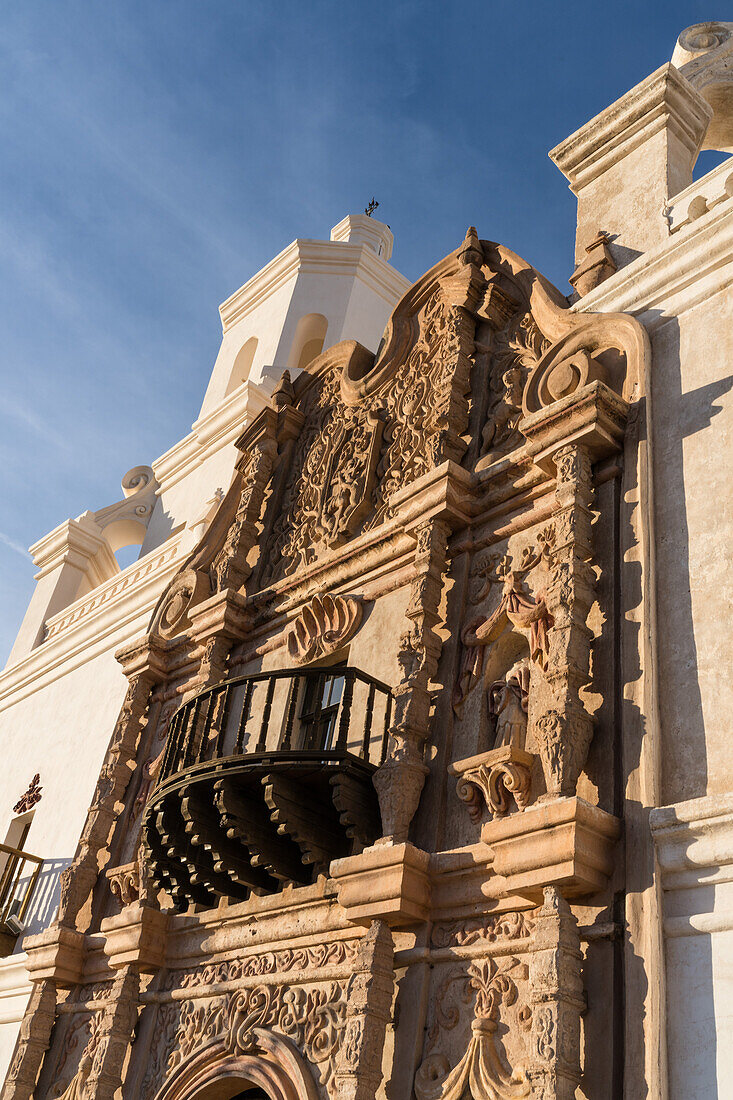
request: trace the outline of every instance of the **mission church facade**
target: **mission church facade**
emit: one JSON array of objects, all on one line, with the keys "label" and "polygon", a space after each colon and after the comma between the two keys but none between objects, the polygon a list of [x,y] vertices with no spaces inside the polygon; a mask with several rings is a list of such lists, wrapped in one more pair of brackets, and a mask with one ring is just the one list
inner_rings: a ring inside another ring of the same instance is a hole
[{"label": "mission church facade", "polygon": [[[729,745],[733,514],[728,461],[733,434],[733,159],[692,180],[701,148],[733,152],[733,23],[688,27],[668,62],[550,153],[578,200],[576,262],[570,299],[504,244],[485,240],[475,228],[412,287],[390,264],[392,232],[373,216],[347,216],[325,241],[297,240],[222,305],[223,342],[193,431],[158,461],[128,472],[121,501],[65,522],[33,546],[37,585],[0,686],[5,843],[0,846],[0,1041],[5,1100],[445,1100],[706,1098],[729,1096],[733,1040],[733,757]],[[120,572],[115,551],[140,543],[140,558]]]}]

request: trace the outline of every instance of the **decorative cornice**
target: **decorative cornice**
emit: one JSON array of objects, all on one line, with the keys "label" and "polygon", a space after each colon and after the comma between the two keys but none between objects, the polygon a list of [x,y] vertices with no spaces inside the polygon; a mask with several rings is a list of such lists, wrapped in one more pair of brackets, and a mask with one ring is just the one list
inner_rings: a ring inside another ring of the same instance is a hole
[{"label": "decorative cornice", "polygon": [[178,534],[110,580],[48,620],[46,640],[26,657],[0,673],[0,710],[5,709],[102,653],[116,648],[140,632],[163,588],[177,568],[182,535]]},{"label": "decorative cornice", "polygon": [[296,239],[220,306],[223,333],[227,331],[296,275],[309,273],[359,276],[391,305],[412,285],[408,280],[367,246],[339,241],[327,241]]},{"label": "decorative cornice", "polygon": [[712,110],[703,98],[679,73],[675,67],[667,63],[550,151],[549,156],[568,180],[572,191],[576,193],[665,127],[694,155],[699,150]]},{"label": "decorative cornice", "polygon": [[716,883],[733,881],[733,793],[709,796],[651,810],[650,824],[662,875],[662,885],[664,890],[685,890]]},{"label": "decorative cornice", "polygon": [[66,520],[30,547],[30,551],[35,565],[40,567],[34,579],[39,580],[67,562],[84,572],[88,572],[91,584],[99,584],[119,572],[119,565],[100,529],[96,527],[92,513],[87,512],[75,519]]},{"label": "decorative cornice", "polygon": [[673,901],[665,905],[664,933],[668,937],[682,937],[733,930],[733,908],[725,908],[727,893],[714,890],[717,885],[733,882],[733,793],[709,796],[651,810],[650,825],[660,869],[662,889]]},{"label": "decorative cornice", "polygon": [[263,386],[248,380],[236,389],[216,408],[193,424],[191,433],[178,442],[153,463],[153,468],[160,485],[158,495],[172,487],[183,479],[205,459],[236,439],[241,432],[243,425],[253,420],[269,403],[269,394]]}]

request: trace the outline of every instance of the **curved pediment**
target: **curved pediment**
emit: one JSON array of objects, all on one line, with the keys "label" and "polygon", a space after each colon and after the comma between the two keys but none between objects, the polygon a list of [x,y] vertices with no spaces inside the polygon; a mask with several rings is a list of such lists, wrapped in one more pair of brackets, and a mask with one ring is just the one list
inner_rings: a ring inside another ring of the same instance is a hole
[{"label": "curved pediment", "polygon": [[376,356],[354,341],[341,342],[317,357],[292,383],[287,373],[273,397],[274,408],[265,410],[246,430],[237,445],[242,453],[235,479],[202,542],[175,579],[156,612],[153,628],[169,637],[188,628],[191,607],[223,589],[241,590],[254,568],[254,586],[264,589],[318,562],[360,534],[396,517],[396,495],[447,461],[479,468],[522,449],[527,442],[522,434],[522,420],[594,383],[601,383],[627,401],[635,398],[648,343],[644,329],[630,316],[574,313],[561,293],[527,262],[495,242],[481,241],[472,227],[461,245],[418,280],[395,307]]}]

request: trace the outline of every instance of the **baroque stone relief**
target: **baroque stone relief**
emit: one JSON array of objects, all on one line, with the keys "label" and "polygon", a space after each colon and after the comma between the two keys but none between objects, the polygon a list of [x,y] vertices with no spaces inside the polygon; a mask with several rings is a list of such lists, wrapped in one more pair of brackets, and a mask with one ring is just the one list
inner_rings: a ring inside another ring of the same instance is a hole
[{"label": "baroque stone relief", "polygon": [[363,615],[363,606],[360,597],[335,595],[324,593],[315,595],[300,612],[288,634],[288,649],[291,659],[297,664],[305,664],[329,655],[344,646],[358,630]]}]

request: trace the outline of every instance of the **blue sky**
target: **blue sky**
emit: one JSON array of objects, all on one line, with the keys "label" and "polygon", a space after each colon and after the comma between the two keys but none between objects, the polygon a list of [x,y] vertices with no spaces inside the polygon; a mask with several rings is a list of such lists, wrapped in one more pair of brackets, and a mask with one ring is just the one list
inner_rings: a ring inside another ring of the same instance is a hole
[{"label": "blue sky", "polygon": [[296,236],[323,238],[346,213],[360,212],[374,194],[395,235],[394,264],[413,280],[460,242],[468,224],[514,249],[565,290],[572,267],[574,199],[546,151],[671,57],[677,34],[690,23],[723,16],[702,3],[590,3],[361,0],[119,0],[115,3],[25,0],[4,7],[0,35],[0,356],[0,460],[4,474],[0,523],[0,665],[8,652],[33,587],[33,566],[24,548],[63,520],[120,498],[119,480],[131,466],[150,462],[188,431],[199,407],[220,339],[217,305]]}]

